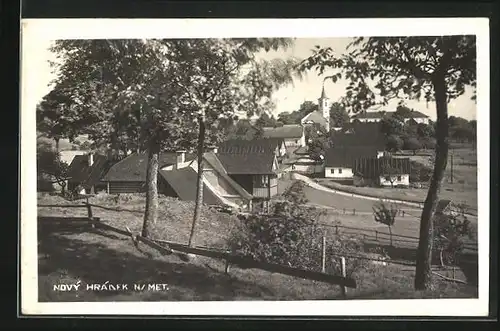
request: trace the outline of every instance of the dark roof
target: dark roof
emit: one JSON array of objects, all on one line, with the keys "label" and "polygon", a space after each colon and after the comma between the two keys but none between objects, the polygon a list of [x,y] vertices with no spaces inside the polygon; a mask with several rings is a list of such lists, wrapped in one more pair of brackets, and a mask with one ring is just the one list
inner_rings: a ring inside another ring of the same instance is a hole
[{"label": "dark roof", "polygon": [[357,146],[359,147],[332,147],[326,151],[325,164],[326,167],[345,167],[349,168],[353,167],[355,159],[364,158],[376,157],[377,151],[370,147]]},{"label": "dark roof", "polygon": [[249,153],[268,153],[273,152],[282,145],[285,141],[281,138],[262,138],[260,139],[246,140],[238,139],[234,139],[225,141],[221,143],[218,147],[218,153],[236,154]]},{"label": "dark roof", "polygon": [[220,161],[228,174],[273,174],[273,164],[276,156],[272,153],[243,154],[218,153],[217,157]]},{"label": "dark roof", "polygon": [[[146,182],[146,174],[148,159],[147,153],[133,153],[127,157],[112,166],[103,178],[102,181],[135,181]],[[162,152],[159,157],[159,168],[176,163],[176,152]],[[194,158],[193,154],[186,153],[186,161],[190,160]]]},{"label": "dark roof", "polygon": [[323,98],[327,98],[324,87],[323,85],[321,96],[320,98],[325,99]]},{"label": "dark roof", "polygon": [[[396,112],[394,111],[366,111],[368,112],[364,112],[354,115],[353,118],[374,119],[381,118],[385,116],[385,115],[390,116],[391,116]],[[408,113],[405,117],[406,118],[426,118],[430,117],[418,111],[414,110],[414,111]]]},{"label": "dark roof", "polygon": [[385,175],[389,175],[386,170],[388,166],[393,170],[392,175],[410,174],[411,163],[409,158],[385,158],[387,157],[378,158],[361,158],[354,160],[353,169],[354,174],[359,174],[367,178],[374,178]]},{"label": "dark roof", "polygon": [[306,146],[302,146],[298,148],[293,152],[293,153],[297,155],[307,155],[308,153],[308,147]]},{"label": "dark roof", "polygon": [[99,182],[104,174],[108,171],[112,164],[112,161],[107,159],[105,156],[97,154],[93,154],[93,165],[89,167],[89,158],[88,154],[86,155],[76,155],[73,159],[69,167],[68,175],[70,182],[76,182],[82,185],[86,188],[88,188],[94,185]]},{"label": "dark roof", "polygon": [[290,138],[298,138],[302,137],[303,133],[303,127],[298,124],[293,124],[289,125],[284,125],[280,127],[263,127],[263,136],[266,138],[281,138],[285,139]]},{"label": "dark roof", "polygon": [[[192,167],[186,167],[178,170],[160,170],[159,172],[160,176],[164,179],[175,192],[178,198],[185,201],[196,201],[197,172]],[[204,184],[203,199],[203,203],[211,205],[223,204],[221,200]]]},{"label": "dark roof", "polygon": [[248,192],[240,185],[230,177],[227,171],[219,158],[219,156],[212,152],[208,152],[204,154],[204,160],[211,165],[213,169],[231,185],[238,193],[242,197],[246,199],[251,199],[252,195]]},{"label": "dark roof", "polygon": [[345,130],[332,132],[331,137],[332,145],[335,147],[342,147],[346,148],[362,146],[363,147],[370,147],[374,150],[381,151],[385,150],[386,146],[386,137],[382,132],[380,123],[351,123]]}]

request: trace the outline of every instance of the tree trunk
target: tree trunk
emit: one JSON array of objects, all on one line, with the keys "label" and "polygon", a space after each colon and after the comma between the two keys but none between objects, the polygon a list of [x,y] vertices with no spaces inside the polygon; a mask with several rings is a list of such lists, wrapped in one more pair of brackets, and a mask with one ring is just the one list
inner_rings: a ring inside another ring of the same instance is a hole
[{"label": "tree trunk", "polygon": [[57,138],[54,138],[55,142],[55,146],[56,152],[59,152],[59,140],[61,139]]},{"label": "tree trunk", "polygon": [[149,237],[150,225],[156,223],[157,218],[158,214],[158,196],[157,179],[159,163],[159,154],[160,148],[158,142],[151,142],[148,147],[148,159],[146,181],[147,190],[146,191],[146,202],[143,226],[142,231],[142,237]]},{"label": "tree trunk", "polygon": [[429,288],[431,281],[431,268],[433,240],[433,216],[436,206],[440,189],[447,163],[448,155],[448,116],[447,103],[446,84],[444,79],[444,75],[436,75],[433,80],[435,95],[437,115],[436,145],[434,167],[433,173],[421,217],[419,241],[417,254],[415,280],[415,290],[423,290]]},{"label": "tree trunk", "polygon": [[203,190],[204,186],[203,179],[203,157],[204,151],[205,129],[205,123],[204,115],[199,115],[199,122],[200,124],[198,140],[197,159],[198,164],[197,169],[197,191],[193,218],[191,230],[188,243],[188,247],[192,247],[195,229],[200,217],[203,200]]},{"label": "tree trunk", "polygon": [[441,267],[445,267],[443,256],[443,248],[441,248],[440,250],[440,254],[439,258],[440,256],[440,261]]}]

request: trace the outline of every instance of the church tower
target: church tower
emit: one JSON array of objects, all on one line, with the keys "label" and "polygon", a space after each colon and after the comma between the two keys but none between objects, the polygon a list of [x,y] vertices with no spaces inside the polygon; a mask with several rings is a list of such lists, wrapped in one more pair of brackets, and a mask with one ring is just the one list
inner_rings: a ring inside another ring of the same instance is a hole
[{"label": "church tower", "polygon": [[321,96],[318,100],[318,106],[319,106],[318,110],[322,113],[324,118],[325,118],[327,131],[331,130],[330,129],[330,109],[331,105],[330,100],[326,95],[325,90],[323,85]]}]

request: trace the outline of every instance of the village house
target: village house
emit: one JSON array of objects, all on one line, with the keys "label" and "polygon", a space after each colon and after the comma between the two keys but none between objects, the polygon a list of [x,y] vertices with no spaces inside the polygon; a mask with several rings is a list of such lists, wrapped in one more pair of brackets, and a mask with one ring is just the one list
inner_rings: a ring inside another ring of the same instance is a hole
[{"label": "village house", "polygon": [[377,158],[377,151],[371,146],[354,146],[350,147],[333,147],[327,150],[326,153],[324,169],[324,178],[330,178],[339,182],[343,182],[347,184],[353,184],[354,178],[354,165],[356,160],[362,158]]},{"label": "village house", "polygon": [[[350,118],[350,122],[358,121],[364,123],[376,123],[381,121],[385,116],[389,116],[394,115],[395,111],[390,112],[382,111],[367,111],[354,115]],[[418,111],[411,111],[409,114],[405,115],[404,120],[405,123],[411,122],[416,123],[420,123],[429,124],[430,118],[426,115]]]},{"label": "village house", "polygon": [[323,171],[323,161],[314,159],[309,155],[307,146],[302,146],[304,147],[300,147],[293,152],[294,156],[288,160],[284,161],[284,165],[288,166],[282,171],[287,172],[292,171],[307,175],[321,174]]},{"label": "village house", "polygon": [[298,147],[306,145],[304,127],[299,124],[292,124],[288,125],[284,125],[280,127],[263,127],[263,138],[283,139],[286,147]]},{"label": "village house", "polygon": [[411,184],[409,180],[411,169],[410,158],[397,158],[387,157],[373,158],[360,158],[354,160],[353,169],[354,174],[353,179],[353,184],[357,186],[369,186],[392,187],[407,187]]},{"label": "village house", "polygon": [[[274,149],[258,140],[259,144],[252,147],[246,142],[241,145],[226,143],[211,151],[203,154],[203,179],[209,198],[204,203],[221,203],[242,210],[248,211],[266,209],[269,205],[269,200],[278,193],[278,162]],[[159,172],[164,180],[162,190],[165,194],[183,199],[192,199],[197,184],[193,179],[196,175],[198,161],[194,160],[188,164],[170,169],[164,169]]]},{"label": "village house", "polygon": [[[106,183],[106,191],[111,194],[124,193],[134,193],[145,192],[146,186],[146,178],[148,158],[147,153],[133,153],[113,165],[102,178],[101,181]],[[178,155],[174,152],[162,152],[159,156],[159,170],[171,167],[180,161],[186,162],[186,158],[191,159],[195,157],[191,154],[186,156],[186,153],[182,154],[182,159],[178,161]]]},{"label": "village house", "polygon": [[103,175],[109,170],[113,163],[113,161],[102,155],[93,153],[89,153],[85,155],[74,155],[74,156],[69,166],[68,174],[67,187],[69,191],[73,191],[78,188],[81,189],[76,193],[83,194],[92,194],[107,190],[107,183],[102,180]]},{"label": "village house", "polygon": [[262,138],[258,139],[247,140],[241,139],[233,139],[227,140],[218,145],[217,151],[220,153],[225,154],[255,153],[258,153],[266,151],[271,152],[275,154],[279,161],[286,157],[287,153],[285,142],[283,138]]}]

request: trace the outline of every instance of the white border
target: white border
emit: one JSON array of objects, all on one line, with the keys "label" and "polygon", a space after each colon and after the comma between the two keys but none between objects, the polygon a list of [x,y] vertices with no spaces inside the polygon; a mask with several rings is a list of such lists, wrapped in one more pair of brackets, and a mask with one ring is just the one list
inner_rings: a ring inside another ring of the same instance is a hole
[{"label": "white border", "polygon": [[[21,242],[22,314],[45,314],[80,315],[84,314],[205,315],[262,315],[301,316],[338,315],[359,316],[366,315],[399,316],[486,316],[488,312],[489,268],[489,74],[489,20],[485,18],[400,18],[396,19],[30,19],[22,20],[21,69],[22,80],[21,121]],[[400,300],[386,300],[382,302],[366,300],[338,301],[281,301],[219,302],[91,303],[37,303],[37,294],[36,185],[35,153],[36,149],[35,124],[35,108],[37,101],[31,93],[36,77],[37,69],[34,60],[37,55],[31,47],[39,40],[70,39],[123,38],[251,37],[275,37],[320,38],[331,37],[448,35],[450,34],[475,34],[477,38],[477,105],[478,139],[478,199],[481,205],[478,211],[479,273],[480,282],[478,299]]]}]

